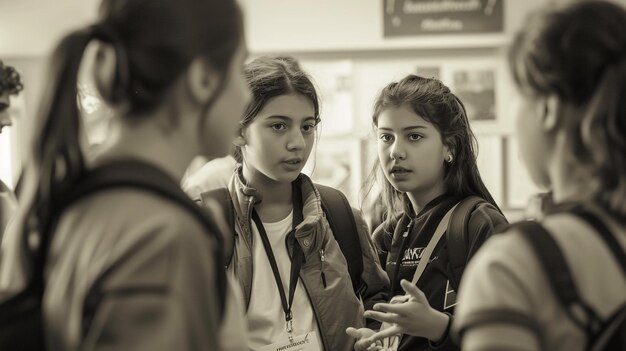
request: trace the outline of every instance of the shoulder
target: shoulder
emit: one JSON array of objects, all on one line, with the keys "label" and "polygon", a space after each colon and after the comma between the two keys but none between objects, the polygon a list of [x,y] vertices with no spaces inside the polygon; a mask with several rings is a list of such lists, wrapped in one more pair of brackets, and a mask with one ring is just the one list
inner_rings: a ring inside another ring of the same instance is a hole
[{"label": "shoulder", "polygon": [[483,310],[501,309],[521,311],[529,314],[537,301],[549,294],[546,281],[542,273],[542,269],[534,254],[530,245],[516,228],[511,228],[501,234],[491,237],[481,248],[469,262],[466,268],[459,292],[460,296],[458,310],[460,317]]},{"label": "shoulder", "polygon": [[197,171],[187,177],[183,182],[182,187],[185,192],[193,199],[199,198],[201,193],[217,188],[227,187],[230,179],[234,173],[237,163],[232,157],[225,157],[209,161]]},{"label": "shoulder", "polygon": [[471,233],[474,233],[484,231],[489,231],[491,234],[505,230],[508,226],[508,222],[506,218],[495,206],[488,202],[482,201],[473,208],[469,214],[468,225]]},{"label": "shoulder", "polygon": [[171,246],[172,242],[189,247],[205,247],[215,245],[214,241],[206,238],[211,238],[218,233],[207,233],[208,229],[188,210],[174,202],[150,192],[131,189],[119,189],[96,194],[80,201],[68,209],[63,216],[63,221],[68,225],[93,236],[101,236],[106,235],[112,239],[109,244],[129,250],[135,243],[143,242],[169,249],[174,249],[178,246]]}]

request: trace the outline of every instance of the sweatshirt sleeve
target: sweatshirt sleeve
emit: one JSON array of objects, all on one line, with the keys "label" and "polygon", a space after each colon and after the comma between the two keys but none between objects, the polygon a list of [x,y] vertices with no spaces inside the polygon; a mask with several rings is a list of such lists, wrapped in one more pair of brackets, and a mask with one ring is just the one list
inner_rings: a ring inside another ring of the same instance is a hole
[{"label": "sweatshirt sleeve", "polygon": [[[361,296],[362,297],[365,310],[369,310],[373,308],[374,304],[388,301],[389,281],[388,277],[385,271],[383,270],[369,233],[368,227],[358,210],[353,209],[354,216],[356,221],[363,259],[363,269],[362,278],[364,285]],[[376,329],[380,327],[380,323],[373,320],[366,320],[367,327]]]},{"label": "sweatshirt sleeve", "polygon": [[533,256],[530,248],[521,238],[508,234],[503,234],[490,239],[473,259],[468,266],[459,291],[459,303],[455,312],[455,321],[453,327],[454,335],[461,335],[461,345],[463,350],[477,351],[498,350],[520,350],[525,351],[540,350],[542,334],[540,325],[534,317],[534,306],[541,303],[542,298],[537,291],[530,289],[541,276],[541,270],[537,262],[527,259]]}]

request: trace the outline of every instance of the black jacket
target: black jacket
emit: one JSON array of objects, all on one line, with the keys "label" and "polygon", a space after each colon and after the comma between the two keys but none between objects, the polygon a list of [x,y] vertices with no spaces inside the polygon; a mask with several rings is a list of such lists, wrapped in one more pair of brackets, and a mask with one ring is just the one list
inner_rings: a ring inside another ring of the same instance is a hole
[{"label": "black jacket", "polygon": [[[443,195],[434,199],[423,208],[416,216],[412,213],[405,213],[393,226],[393,232],[382,225],[374,232],[374,242],[381,260],[385,265],[391,283],[390,296],[405,294],[399,283],[401,279],[412,280],[422,252],[426,247],[443,216],[460,200],[450,195]],[[418,288],[423,291],[432,307],[440,311],[453,314],[456,303],[456,291],[450,283],[451,271],[449,267],[449,258],[445,234],[434,250],[430,261],[417,284]],[[466,256],[466,263],[490,235],[506,226],[507,222],[504,216],[492,205],[488,203],[482,203],[476,207],[470,215],[468,226],[469,242],[469,249]],[[446,335],[439,345],[430,344],[427,339],[404,335],[398,350],[460,350]],[[403,235],[409,225],[411,229],[408,236],[404,239]]]}]

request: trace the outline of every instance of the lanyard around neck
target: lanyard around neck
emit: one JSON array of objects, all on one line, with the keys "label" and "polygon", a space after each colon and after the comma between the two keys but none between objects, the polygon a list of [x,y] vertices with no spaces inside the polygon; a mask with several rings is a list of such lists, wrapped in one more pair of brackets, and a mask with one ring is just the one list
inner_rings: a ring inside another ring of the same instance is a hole
[{"label": "lanyard around neck", "polygon": [[[300,271],[304,260],[304,255],[302,249],[296,240],[293,246],[293,253],[291,261],[290,279],[289,286],[289,297],[288,301],[284,289],[283,284],[278,267],[267,233],[257,212],[253,209],[252,216],[258,230],[273,273],[278,290],[280,295],[282,307],[285,315],[286,328],[289,333],[293,333],[293,322],[292,307]],[[302,220],[302,206],[301,195],[298,188],[293,187],[293,203],[292,230],[287,234],[287,238],[295,232],[295,228]]]}]

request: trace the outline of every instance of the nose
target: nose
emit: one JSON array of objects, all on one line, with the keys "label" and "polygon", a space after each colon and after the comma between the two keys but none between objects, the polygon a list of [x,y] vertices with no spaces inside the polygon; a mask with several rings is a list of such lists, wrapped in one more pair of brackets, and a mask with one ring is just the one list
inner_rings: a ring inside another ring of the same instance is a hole
[{"label": "nose", "polygon": [[5,111],[0,111],[0,133],[4,127],[8,127],[12,125],[12,122],[9,114],[7,110],[3,110]]},{"label": "nose", "polygon": [[291,151],[292,150],[297,150],[302,149],[306,146],[306,142],[304,136],[299,128],[294,128],[294,130],[289,134],[289,138],[287,144],[287,149]]},{"label": "nose", "polygon": [[397,140],[391,145],[390,150],[390,157],[394,160],[402,160],[406,159],[406,153],[402,144],[400,141]]}]

